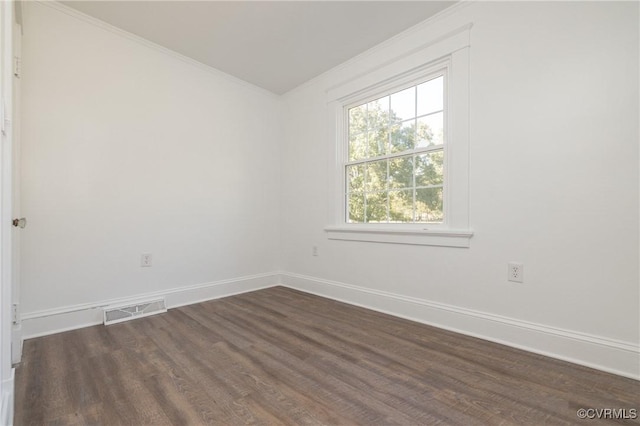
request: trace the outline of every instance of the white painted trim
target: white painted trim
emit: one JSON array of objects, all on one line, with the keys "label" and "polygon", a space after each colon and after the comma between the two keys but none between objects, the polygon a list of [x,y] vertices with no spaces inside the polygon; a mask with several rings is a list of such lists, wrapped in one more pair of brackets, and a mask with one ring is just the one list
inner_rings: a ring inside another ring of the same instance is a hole
[{"label": "white painted trim", "polygon": [[337,240],[358,241],[388,243],[416,245],[424,245],[454,247],[469,247],[471,237],[473,236],[473,231],[469,230],[435,229],[431,230],[423,227],[403,229],[393,228],[386,229],[379,227],[369,227],[364,224],[361,226],[358,224],[353,224],[349,226],[329,226],[325,227],[325,231],[328,235],[328,239]]},{"label": "white painted trim", "polygon": [[7,426],[13,423],[14,378],[15,372],[11,365],[11,360],[13,284],[13,227],[10,220],[13,216],[13,191],[14,135],[13,122],[14,102],[13,71],[12,67],[14,46],[13,39],[14,27],[13,2],[1,2],[0,7],[0,27],[2,44],[1,49],[2,54],[0,70],[0,102],[3,110],[2,119],[2,130],[0,152],[0,216],[2,220],[0,224],[0,374],[2,399],[0,409],[0,421]]},{"label": "white painted trim", "polygon": [[12,360],[12,364],[16,364],[21,362],[22,356],[23,343],[22,332],[22,328],[21,324],[16,325],[14,324],[12,328],[12,340],[11,344]]},{"label": "white painted trim", "polygon": [[280,96],[270,91],[243,80],[203,63],[141,37],[117,27],[65,5],[55,0],[36,0],[34,3],[46,6],[87,23],[122,37],[186,63],[204,71],[226,80],[278,100]]},{"label": "white painted trim", "polygon": [[636,344],[564,329],[431,301],[293,273],[282,272],[282,285],[287,287],[418,322],[551,357],[637,380],[640,380],[640,347]]},{"label": "white painted trim", "polygon": [[[469,160],[470,138],[469,123],[470,103],[470,57],[471,29],[473,25],[469,23],[445,34],[435,37],[415,48],[390,60],[367,67],[364,71],[341,82],[326,91],[327,111],[327,144],[332,161],[329,167],[330,192],[328,201],[329,225],[326,229],[330,239],[385,243],[392,243],[460,247],[469,247],[469,238],[462,239],[460,234],[455,238],[448,237],[457,231],[464,230],[469,237],[473,234],[469,229]],[[428,225],[431,229],[451,230],[450,234],[437,236],[426,233],[416,234],[417,224],[386,224],[385,228],[395,231],[410,229],[410,233],[365,231],[362,225],[346,223],[346,191],[345,173],[348,139],[345,109],[352,103],[360,104],[391,91],[393,87],[399,88],[441,73],[445,76],[445,132],[447,139],[444,145],[445,168],[444,189],[444,223]],[[354,228],[350,233],[347,228]]]},{"label": "white painted trim", "polygon": [[22,335],[24,340],[95,325],[103,323],[103,308],[107,306],[125,304],[133,304],[154,298],[164,297],[168,309],[271,287],[279,284],[281,276],[276,272],[259,274],[182,287],[135,295],[128,297],[67,306],[57,308],[26,313],[22,315]]},{"label": "white painted trim", "polygon": [[10,377],[2,382],[1,390],[2,394],[2,398],[0,412],[0,424],[4,426],[8,426],[13,424],[14,412],[15,379],[15,369],[11,369]]},{"label": "white painted trim", "polygon": [[327,102],[338,100],[344,103],[344,100],[358,96],[358,92],[372,88],[376,89],[382,82],[387,82],[391,79],[396,80],[400,79],[402,75],[408,72],[413,73],[423,67],[431,68],[431,64],[437,65],[438,60],[470,45],[470,31],[473,24],[467,24],[448,33],[426,43],[416,49],[389,59],[341,82],[327,89]]}]

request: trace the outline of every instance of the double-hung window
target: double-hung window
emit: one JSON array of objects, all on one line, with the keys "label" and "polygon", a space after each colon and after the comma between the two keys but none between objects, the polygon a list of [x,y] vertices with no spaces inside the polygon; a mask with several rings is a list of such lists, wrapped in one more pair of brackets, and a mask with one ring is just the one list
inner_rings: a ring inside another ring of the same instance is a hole
[{"label": "double-hung window", "polygon": [[326,229],[329,239],[460,247],[468,247],[472,232],[469,228],[469,36],[470,26],[466,26],[437,41],[373,68],[327,91],[331,131],[330,145],[334,148],[335,167],[333,173],[332,220]]},{"label": "double-hung window", "polygon": [[371,100],[346,107],[345,112],[348,125],[346,131],[348,158],[344,168],[344,174],[346,202],[345,217],[347,223],[442,223],[445,215],[444,190],[445,185],[444,160],[447,135],[445,123],[447,118],[445,106],[446,70],[441,70],[421,80]]}]

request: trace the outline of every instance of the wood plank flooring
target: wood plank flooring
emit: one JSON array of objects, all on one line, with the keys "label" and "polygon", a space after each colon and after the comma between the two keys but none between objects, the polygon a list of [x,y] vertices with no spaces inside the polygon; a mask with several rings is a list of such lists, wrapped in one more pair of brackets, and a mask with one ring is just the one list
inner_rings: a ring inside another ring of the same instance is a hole
[{"label": "wood plank flooring", "polygon": [[69,424],[138,425],[260,424],[325,425],[364,425],[597,424],[640,424],[639,419],[578,419],[578,408],[640,410],[640,382],[446,331],[285,288],[278,287],[170,310],[166,313],[106,327],[102,325],[25,341],[23,363],[17,369],[15,425]]}]

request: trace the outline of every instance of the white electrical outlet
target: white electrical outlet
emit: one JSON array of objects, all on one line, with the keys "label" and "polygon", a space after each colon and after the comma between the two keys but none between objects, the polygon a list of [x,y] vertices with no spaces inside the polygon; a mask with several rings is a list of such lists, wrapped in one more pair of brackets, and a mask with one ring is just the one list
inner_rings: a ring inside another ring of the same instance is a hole
[{"label": "white electrical outlet", "polygon": [[312,249],[312,256],[318,256],[318,248],[317,246],[313,246]]},{"label": "white electrical outlet", "polygon": [[508,262],[508,279],[509,281],[522,283],[523,281],[524,268],[522,263],[516,262]]},{"label": "white electrical outlet", "polygon": [[144,253],[142,254],[141,255],[141,262],[140,266],[143,267],[151,267],[152,265],[152,254],[148,253]]}]

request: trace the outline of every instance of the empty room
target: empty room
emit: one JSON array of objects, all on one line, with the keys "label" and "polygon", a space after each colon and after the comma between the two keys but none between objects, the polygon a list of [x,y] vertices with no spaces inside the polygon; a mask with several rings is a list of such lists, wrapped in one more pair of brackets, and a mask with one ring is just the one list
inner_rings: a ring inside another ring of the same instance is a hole
[{"label": "empty room", "polygon": [[640,66],[640,2],[632,1],[585,2],[489,1],[4,1],[0,2],[0,335],[1,425],[299,425],[491,425],[640,424]]}]

